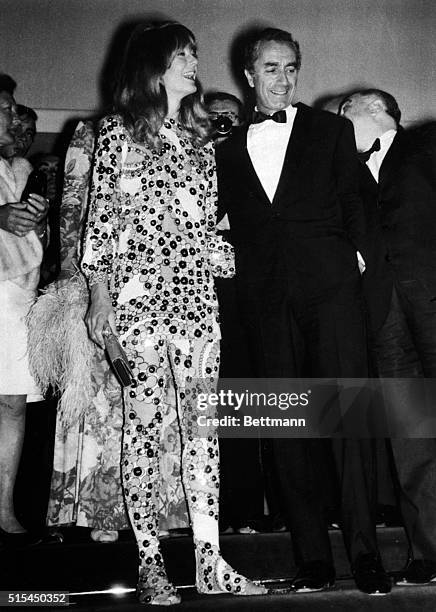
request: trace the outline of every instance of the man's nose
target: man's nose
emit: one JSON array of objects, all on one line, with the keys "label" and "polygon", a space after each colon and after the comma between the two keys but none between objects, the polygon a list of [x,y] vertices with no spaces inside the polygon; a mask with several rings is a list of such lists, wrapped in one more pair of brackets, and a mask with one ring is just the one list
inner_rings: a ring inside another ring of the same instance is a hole
[{"label": "man's nose", "polygon": [[21,124],[19,117],[16,111],[14,110],[12,110],[12,122],[11,120],[12,128],[17,131]]},{"label": "man's nose", "polygon": [[289,83],[288,76],[285,70],[281,70],[278,72],[277,79],[280,84],[285,84],[287,85]]}]

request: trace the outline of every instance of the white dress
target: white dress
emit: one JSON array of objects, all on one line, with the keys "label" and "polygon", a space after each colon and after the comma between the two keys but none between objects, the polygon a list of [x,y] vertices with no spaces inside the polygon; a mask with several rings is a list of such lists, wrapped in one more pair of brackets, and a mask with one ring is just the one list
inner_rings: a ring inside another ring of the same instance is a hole
[{"label": "white dress", "polygon": [[[15,239],[12,235],[0,229],[0,395],[27,395],[27,402],[37,401],[41,399],[40,391],[29,371],[27,355],[27,333],[25,318],[35,297],[39,278],[39,267],[42,257],[42,246],[33,231],[25,238],[16,240],[18,247],[12,244]],[[12,201],[18,201],[31,169],[30,163],[23,159],[17,159],[13,165],[0,158],[0,206]],[[9,256],[12,252],[20,255],[17,262],[12,266]],[[9,242],[12,249],[6,248]]]}]

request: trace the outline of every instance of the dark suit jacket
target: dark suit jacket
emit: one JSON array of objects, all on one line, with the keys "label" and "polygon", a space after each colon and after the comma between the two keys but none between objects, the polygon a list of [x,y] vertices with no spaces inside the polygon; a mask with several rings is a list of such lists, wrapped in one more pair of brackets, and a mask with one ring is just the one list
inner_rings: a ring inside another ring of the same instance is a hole
[{"label": "dark suit jacket", "polygon": [[236,256],[237,277],[248,299],[256,299],[256,295],[268,293],[272,288],[298,287],[305,294],[322,299],[328,298],[346,278],[355,276],[357,272],[356,250],[362,248],[365,226],[362,202],[358,194],[358,174],[359,170],[352,124],[345,119],[299,104],[288,145],[280,178],[273,202],[269,201],[251,162],[246,145],[247,127],[240,129],[217,149],[217,162],[220,217],[228,213]]},{"label": "dark suit jacket", "polygon": [[363,278],[364,292],[368,306],[371,328],[375,333],[385,321],[389,309],[394,281],[419,280],[427,289],[430,297],[436,297],[436,125],[409,132],[399,130],[381,165],[378,185],[365,163],[360,166],[361,195],[363,199],[368,231],[365,241],[367,268]]}]

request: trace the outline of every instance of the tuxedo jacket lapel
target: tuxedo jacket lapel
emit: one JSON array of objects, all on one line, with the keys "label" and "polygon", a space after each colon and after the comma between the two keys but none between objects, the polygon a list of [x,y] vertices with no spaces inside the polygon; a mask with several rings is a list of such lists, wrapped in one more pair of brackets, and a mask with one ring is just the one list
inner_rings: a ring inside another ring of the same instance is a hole
[{"label": "tuxedo jacket lapel", "polygon": [[271,204],[269,199],[255,170],[248,152],[247,145],[247,138],[248,126],[244,126],[243,128],[239,129],[235,136],[234,145],[234,150],[240,154],[235,169],[236,173],[238,165],[241,173],[240,180],[251,186],[250,190],[262,203],[270,208]]},{"label": "tuxedo jacket lapel", "polygon": [[398,179],[397,172],[399,162],[401,155],[403,136],[402,132],[399,129],[381,165],[379,173],[379,192],[381,196],[392,185],[396,183]]},{"label": "tuxedo jacket lapel", "polygon": [[374,195],[377,195],[379,189],[379,185],[373,175],[366,163],[362,161],[359,161],[359,164],[361,164],[361,174],[363,178],[363,182],[364,182],[363,186],[365,190],[374,193]]},{"label": "tuxedo jacket lapel", "polygon": [[289,200],[289,194],[295,193],[295,185],[297,184],[298,176],[297,170],[302,160],[309,137],[312,120],[312,117],[307,108],[304,104],[299,103],[296,105],[297,111],[286,152],[280,177],[274,197],[272,202],[273,206],[277,206],[285,195]]}]

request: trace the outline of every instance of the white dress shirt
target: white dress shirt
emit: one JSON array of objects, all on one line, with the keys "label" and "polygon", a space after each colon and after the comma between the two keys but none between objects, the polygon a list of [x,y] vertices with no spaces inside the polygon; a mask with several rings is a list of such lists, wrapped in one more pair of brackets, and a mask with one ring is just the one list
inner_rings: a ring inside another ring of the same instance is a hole
[{"label": "white dress shirt", "polygon": [[372,153],[369,159],[366,163],[373,176],[377,183],[378,183],[379,174],[380,168],[385,157],[397,133],[397,130],[391,129],[386,132],[379,138],[380,142],[380,150]]},{"label": "white dress shirt", "polygon": [[272,120],[267,120],[260,123],[250,125],[247,134],[247,149],[251,160],[257,175],[271,203],[275,194],[281,173],[288,144],[297,110],[292,104],[285,109],[287,117],[286,123],[278,123]]}]

